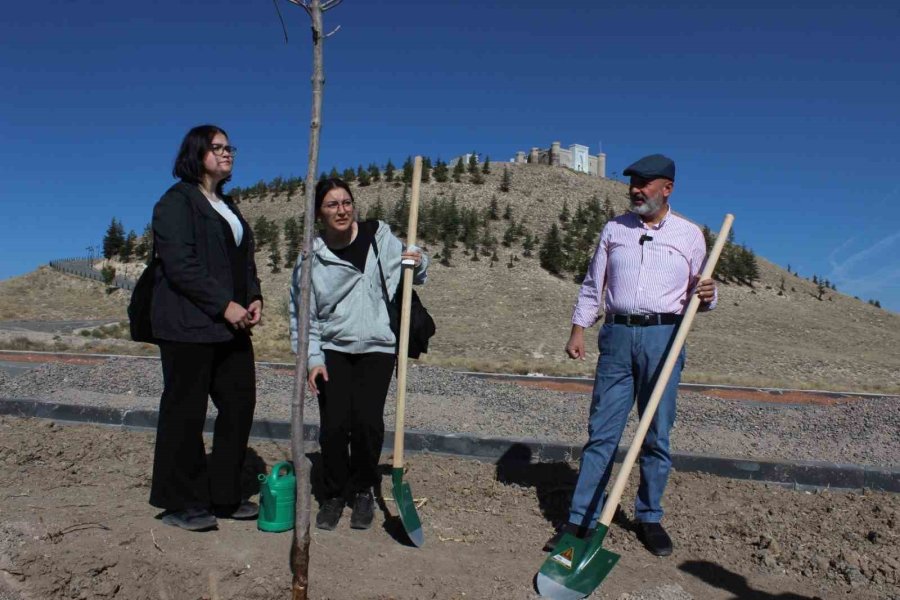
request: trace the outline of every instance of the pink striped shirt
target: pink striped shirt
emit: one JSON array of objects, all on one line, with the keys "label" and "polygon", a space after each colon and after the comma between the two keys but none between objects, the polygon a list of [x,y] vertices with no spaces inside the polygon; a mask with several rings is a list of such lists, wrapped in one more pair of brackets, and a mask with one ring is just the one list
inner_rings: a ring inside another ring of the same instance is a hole
[{"label": "pink striped shirt", "polygon": [[[600,316],[600,299],[605,286],[606,291],[604,311],[609,314],[683,313],[689,301],[689,284],[701,272],[706,254],[705,243],[701,229],[670,209],[658,225],[648,227],[636,214],[628,213],[610,220],[604,228],[582,285],[572,318],[573,324],[587,328],[594,324]],[[702,309],[713,309],[717,301],[715,296],[711,303]],[[645,234],[653,238],[641,244],[640,239]]]}]

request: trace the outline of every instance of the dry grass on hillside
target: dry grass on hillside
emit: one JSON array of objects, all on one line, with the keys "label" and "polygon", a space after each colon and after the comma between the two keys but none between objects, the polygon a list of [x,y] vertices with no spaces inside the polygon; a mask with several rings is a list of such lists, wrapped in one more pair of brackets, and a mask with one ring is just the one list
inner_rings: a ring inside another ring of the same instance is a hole
[{"label": "dry grass on hillside", "polygon": [[[699,316],[688,343],[688,361],[684,380],[751,385],[900,392],[900,316],[830,290],[819,301],[815,285],[759,258],[761,279],[752,286],[721,285],[719,309]],[[434,263],[420,295],[436,319],[438,331],[425,362],[464,369],[574,375],[592,375],[596,359],[596,328],[592,328],[589,343],[593,351],[585,362],[567,360],[562,350],[568,336],[571,312],[579,287],[571,278],[560,279],[540,269],[536,258],[523,258],[521,247],[499,248],[500,262],[491,267],[486,257],[475,263],[458,247],[449,267]],[[555,221],[565,199],[570,209],[596,195],[603,201],[608,195],[618,210],[625,205],[624,184],[550,167],[510,165],[513,191],[505,195],[497,190],[504,165],[496,165],[485,185],[424,183],[423,202],[428,203],[440,195],[457,197],[460,206],[488,207],[492,194],[497,196],[501,211],[509,201],[515,220],[523,219],[530,231],[540,233]],[[0,319],[123,317],[128,295],[120,292],[107,296],[101,285],[41,269],[34,273],[0,283],[0,309],[11,315],[17,298],[23,298],[28,317],[3,315]],[[288,269],[272,275],[266,265],[268,249],[257,254],[266,302],[263,324],[254,332],[258,358],[266,360],[291,360],[287,334]],[[298,215],[299,199],[289,203],[283,198],[243,201],[240,208],[251,222],[262,214],[281,225],[285,217]],[[402,188],[383,183],[353,190],[363,211],[380,196],[386,206],[399,198]],[[500,240],[507,223],[501,220],[492,225],[494,235]],[[690,218],[689,205],[677,205]]]},{"label": "dry grass on hillside", "polygon": [[100,283],[61,273],[45,265],[30,273],[0,282],[0,320],[55,320],[124,319],[129,293],[118,289],[107,293],[107,288]]}]

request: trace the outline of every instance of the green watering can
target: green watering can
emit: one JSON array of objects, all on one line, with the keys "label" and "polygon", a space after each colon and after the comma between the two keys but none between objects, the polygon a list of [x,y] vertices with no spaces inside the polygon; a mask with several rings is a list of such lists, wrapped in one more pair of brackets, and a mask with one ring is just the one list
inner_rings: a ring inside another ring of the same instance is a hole
[{"label": "green watering can", "polygon": [[261,483],[259,512],[257,523],[259,530],[270,532],[281,532],[290,530],[294,527],[295,509],[296,479],[293,466],[289,461],[283,461],[274,465],[269,475],[259,474],[258,478]]}]

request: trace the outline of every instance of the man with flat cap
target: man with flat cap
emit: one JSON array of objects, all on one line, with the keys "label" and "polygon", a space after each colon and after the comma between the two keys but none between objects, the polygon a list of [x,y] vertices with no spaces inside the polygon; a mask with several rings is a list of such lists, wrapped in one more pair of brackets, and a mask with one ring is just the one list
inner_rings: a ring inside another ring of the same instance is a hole
[{"label": "man with flat cap", "polygon": [[[674,187],[675,163],[661,154],[646,156],[628,167],[630,211],[607,222],[581,288],[572,319],[571,335],[565,349],[570,359],[585,359],[584,330],[598,321],[604,289],[604,319],[599,338],[599,355],[589,415],[589,439],[583,449],[579,475],[567,521],[547,543],[544,550],[552,551],[564,532],[583,537],[591,535],[603,506],[615,454],[631,408],[636,403],[639,416],[643,414],[665,356],[693,292],[700,296],[700,310],[710,310],[716,305],[717,289],[712,279],[697,282],[707,253],[702,230],[670,209],[668,201]],[[640,451],[640,483],[634,507],[639,537],[651,553],[663,557],[672,553],[672,541],[660,523],[663,513],[661,501],[670,470],[669,433],[675,418],[676,394],[685,355],[682,350]]]}]

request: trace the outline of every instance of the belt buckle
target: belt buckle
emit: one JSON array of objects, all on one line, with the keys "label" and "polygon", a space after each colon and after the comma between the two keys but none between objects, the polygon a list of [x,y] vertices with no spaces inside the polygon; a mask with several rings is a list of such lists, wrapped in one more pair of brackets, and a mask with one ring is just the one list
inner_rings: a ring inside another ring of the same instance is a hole
[{"label": "belt buckle", "polygon": [[627,317],[627,326],[643,326],[645,321],[645,315],[637,314],[629,314]]}]

